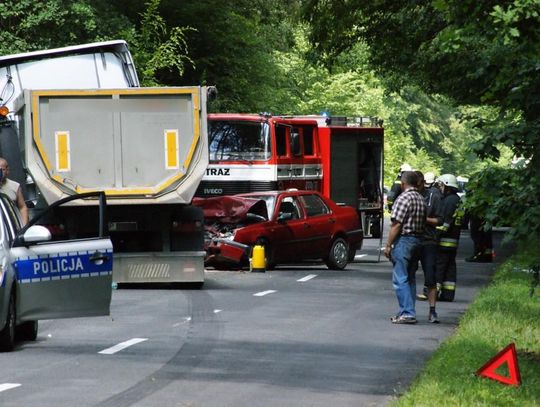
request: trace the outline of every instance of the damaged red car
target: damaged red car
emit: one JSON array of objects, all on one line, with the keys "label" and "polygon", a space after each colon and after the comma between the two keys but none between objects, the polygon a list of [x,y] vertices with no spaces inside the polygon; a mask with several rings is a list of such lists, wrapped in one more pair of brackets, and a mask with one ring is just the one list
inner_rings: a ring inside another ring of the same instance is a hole
[{"label": "damaged red car", "polygon": [[315,191],[287,190],[281,191],[261,192],[194,200],[193,204],[202,208],[204,212],[206,233],[205,240],[206,255],[205,265],[222,269],[248,266],[250,254],[254,245],[259,244],[265,247],[267,268],[270,269],[281,263],[287,263],[309,259],[322,259],[329,269],[344,269],[348,263],[353,260],[356,251],[362,247],[363,235],[356,210],[352,207],[340,206]]}]

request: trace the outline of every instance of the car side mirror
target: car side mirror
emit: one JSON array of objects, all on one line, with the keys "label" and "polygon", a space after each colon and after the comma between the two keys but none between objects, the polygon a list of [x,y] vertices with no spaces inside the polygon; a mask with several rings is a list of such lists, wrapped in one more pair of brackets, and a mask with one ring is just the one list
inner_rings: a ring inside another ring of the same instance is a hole
[{"label": "car side mirror", "polygon": [[25,231],[25,233],[20,237],[21,243],[34,243],[47,241],[51,240],[51,234],[49,230],[45,227],[40,225],[33,225]]},{"label": "car side mirror", "polygon": [[277,219],[278,222],[282,223],[293,218],[293,214],[289,212],[283,212],[285,213],[280,213]]}]

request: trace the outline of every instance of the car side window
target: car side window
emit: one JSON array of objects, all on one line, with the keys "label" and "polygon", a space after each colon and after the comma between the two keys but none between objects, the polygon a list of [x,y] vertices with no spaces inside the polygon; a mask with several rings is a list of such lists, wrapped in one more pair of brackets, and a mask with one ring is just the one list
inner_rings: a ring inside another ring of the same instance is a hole
[{"label": "car side window", "polygon": [[[100,234],[99,229],[99,206],[72,207],[66,204],[62,204],[54,207],[49,207],[43,212],[39,216],[36,220],[36,224],[46,227],[51,232],[51,242],[72,240],[77,239],[87,239],[98,238]],[[76,212],[79,216],[73,216]]]},{"label": "car side window", "polygon": [[310,217],[325,215],[330,213],[329,209],[322,199],[319,196],[311,194],[312,195],[302,195],[299,197],[306,211],[307,216]]},{"label": "car side window", "polygon": [[299,204],[297,200],[293,197],[285,197],[281,202],[279,208],[279,214],[286,213],[291,213],[292,215],[292,219],[300,219],[301,217],[301,213]]}]

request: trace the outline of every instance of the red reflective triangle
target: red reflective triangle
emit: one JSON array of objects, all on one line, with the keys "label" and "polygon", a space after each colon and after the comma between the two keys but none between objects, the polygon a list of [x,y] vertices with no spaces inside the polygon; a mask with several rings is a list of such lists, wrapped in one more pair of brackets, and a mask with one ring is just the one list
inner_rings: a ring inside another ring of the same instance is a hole
[{"label": "red reflective triangle", "polygon": [[[515,344],[511,343],[502,350],[479,369],[476,373],[477,375],[486,377],[493,380],[498,381],[504,384],[516,386],[520,386],[521,382],[521,377],[520,375]],[[510,377],[503,376],[496,373],[497,369],[505,363],[507,364]]]}]

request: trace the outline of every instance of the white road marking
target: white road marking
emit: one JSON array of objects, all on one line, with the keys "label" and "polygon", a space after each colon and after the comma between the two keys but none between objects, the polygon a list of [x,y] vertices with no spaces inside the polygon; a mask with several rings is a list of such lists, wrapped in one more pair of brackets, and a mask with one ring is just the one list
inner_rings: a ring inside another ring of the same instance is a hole
[{"label": "white road marking", "polygon": [[171,326],[176,327],[177,327],[181,325],[191,321],[192,318],[190,317],[184,317],[183,321],[181,322],[176,323]]},{"label": "white road marking", "polygon": [[0,384],[0,392],[1,392],[15,388],[16,388],[22,385],[21,384],[13,383],[2,383],[4,384]]},{"label": "white road marking", "polygon": [[106,349],[99,352],[97,353],[104,354],[109,354],[107,355],[113,354],[138,343],[143,342],[148,340],[148,338],[134,338],[127,341],[118,344],[112,347]]},{"label": "white road marking", "polygon": [[357,255],[356,254],[355,259],[360,258],[367,256],[367,254],[359,254],[361,255]]},{"label": "white road marking", "polygon": [[253,294],[253,296],[257,296],[260,297],[277,292],[276,290],[266,290],[268,291],[264,291]]},{"label": "white road marking", "polygon": [[222,311],[221,309],[216,309],[215,308],[214,313],[216,313],[216,314]]},{"label": "white road marking", "polygon": [[310,280],[318,276],[315,274],[310,274],[302,278],[297,280],[297,282],[305,282]]}]

